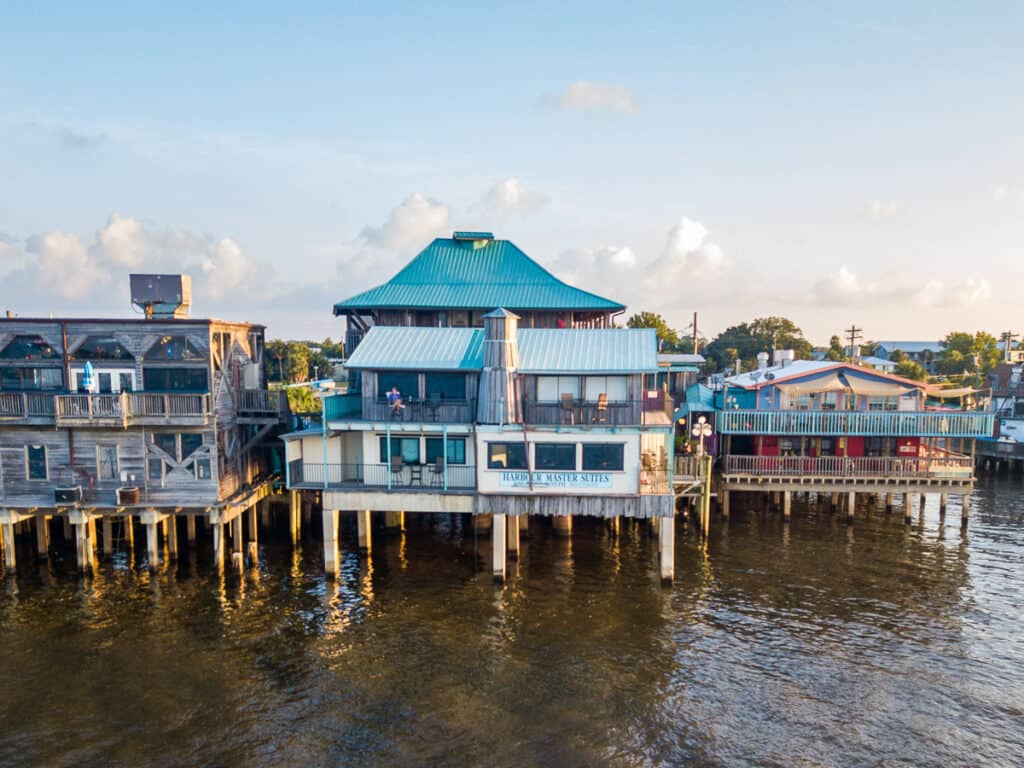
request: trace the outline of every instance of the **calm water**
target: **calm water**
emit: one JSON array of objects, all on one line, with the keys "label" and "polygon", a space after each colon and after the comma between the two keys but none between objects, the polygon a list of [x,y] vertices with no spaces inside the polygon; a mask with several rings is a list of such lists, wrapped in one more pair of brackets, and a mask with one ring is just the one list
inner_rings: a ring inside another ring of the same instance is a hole
[{"label": "calm water", "polygon": [[61,561],[39,574],[24,547],[20,577],[0,583],[0,760],[4,766],[547,765],[1009,766],[1024,762],[1024,489],[1013,481],[979,486],[970,532],[962,538],[955,507],[941,529],[936,508],[928,507],[922,524],[905,531],[901,514],[862,513],[852,530],[823,511],[795,509],[792,525],[736,508],[727,529],[717,524],[706,549],[679,526],[676,585],[662,590],[656,580],[656,544],[639,525],[627,525],[616,542],[594,521],[578,520],[572,543],[554,538],[544,521],[535,522],[518,567],[505,587],[494,586],[487,572],[490,544],[456,519],[409,515],[405,536],[377,537],[371,563],[352,554],[354,520],[343,527],[343,574],[335,585],[322,578],[319,542],[310,534],[294,554],[282,531],[262,534],[260,570],[221,580],[209,572],[209,549],[158,575],[129,570],[125,553],[86,582],[72,576]]}]

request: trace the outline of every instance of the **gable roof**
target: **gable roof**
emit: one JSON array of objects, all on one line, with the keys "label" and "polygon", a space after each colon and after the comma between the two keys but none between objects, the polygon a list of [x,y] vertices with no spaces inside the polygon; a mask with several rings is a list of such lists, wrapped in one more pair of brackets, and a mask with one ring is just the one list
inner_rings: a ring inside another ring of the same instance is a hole
[{"label": "gable roof", "polygon": [[875,369],[841,362],[797,360],[784,366],[773,366],[766,369],[751,371],[727,378],[725,382],[729,385],[746,389],[759,389],[763,387],[805,379],[825,378],[831,376],[836,376],[841,373],[857,379],[865,378],[885,381],[908,388],[925,389],[923,383],[879,371]]},{"label": "gable roof", "polygon": [[[519,372],[533,374],[585,373],[596,374],[657,373],[657,338],[654,329],[519,329],[517,338],[519,349]],[[483,369],[483,329],[463,329],[374,326],[346,362],[346,367],[354,369],[403,370],[433,370],[470,371]]]},{"label": "gable roof", "polygon": [[436,239],[387,282],[334,305],[335,316],[350,310],[368,310],[380,308],[443,309],[485,309],[505,307],[511,310],[559,310],[616,312],[625,310],[624,305],[568,285],[557,278],[508,240],[491,239],[471,240],[453,237]]},{"label": "gable roof", "polygon": [[890,352],[897,350],[907,353],[918,354],[925,351],[939,352],[945,347],[944,343],[940,341],[893,341],[879,341],[876,346],[884,349]]}]

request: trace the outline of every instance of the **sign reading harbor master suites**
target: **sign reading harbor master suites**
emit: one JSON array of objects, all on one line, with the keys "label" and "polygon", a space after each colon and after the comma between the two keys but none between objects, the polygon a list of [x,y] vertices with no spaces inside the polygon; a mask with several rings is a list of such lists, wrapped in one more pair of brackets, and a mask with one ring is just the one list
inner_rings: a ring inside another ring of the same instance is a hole
[{"label": "sign reading harbor master suites", "polygon": [[[532,475],[532,484],[534,488],[600,489],[611,488],[611,477],[610,473],[589,472],[534,471]],[[501,487],[529,488],[531,477],[529,472],[521,471],[500,471],[500,483]]]}]

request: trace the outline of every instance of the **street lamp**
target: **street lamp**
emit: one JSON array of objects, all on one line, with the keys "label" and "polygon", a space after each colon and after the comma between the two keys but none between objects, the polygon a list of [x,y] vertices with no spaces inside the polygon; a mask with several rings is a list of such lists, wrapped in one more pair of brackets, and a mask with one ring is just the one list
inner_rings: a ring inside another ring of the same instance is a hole
[{"label": "street lamp", "polygon": [[698,456],[704,456],[704,440],[712,435],[713,429],[704,416],[700,416],[691,431],[692,435],[699,440]]}]

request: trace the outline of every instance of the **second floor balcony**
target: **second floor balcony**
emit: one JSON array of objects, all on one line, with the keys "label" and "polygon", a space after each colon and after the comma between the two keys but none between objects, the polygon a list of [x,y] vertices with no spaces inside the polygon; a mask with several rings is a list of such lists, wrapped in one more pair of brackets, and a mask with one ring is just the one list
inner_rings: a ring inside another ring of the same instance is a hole
[{"label": "second floor balcony", "polygon": [[994,413],[978,411],[871,411],[725,410],[716,415],[716,430],[722,434],[751,435],[835,436],[921,437],[948,437],[981,438],[993,436]]},{"label": "second floor balcony", "polygon": [[393,464],[365,463],[325,463],[299,459],[288,462],[288,487],[295,488],[339,490],[365,490],[439,493],[473,491],[476,487],[476,470],[474,465],[435,462],[430,464],[397,462]]},{"label": "second floor balcony", "polygon": [[749,478],[799,478],[807,480],[825,479],[842,480],[876,479],[894,482],[913,480],[969,480],[973,478],[973,461],[971,457],[952,453],[944,452],[912,457],[778,456],[726,455],[721,459],[721,474],[726,477]]}]

